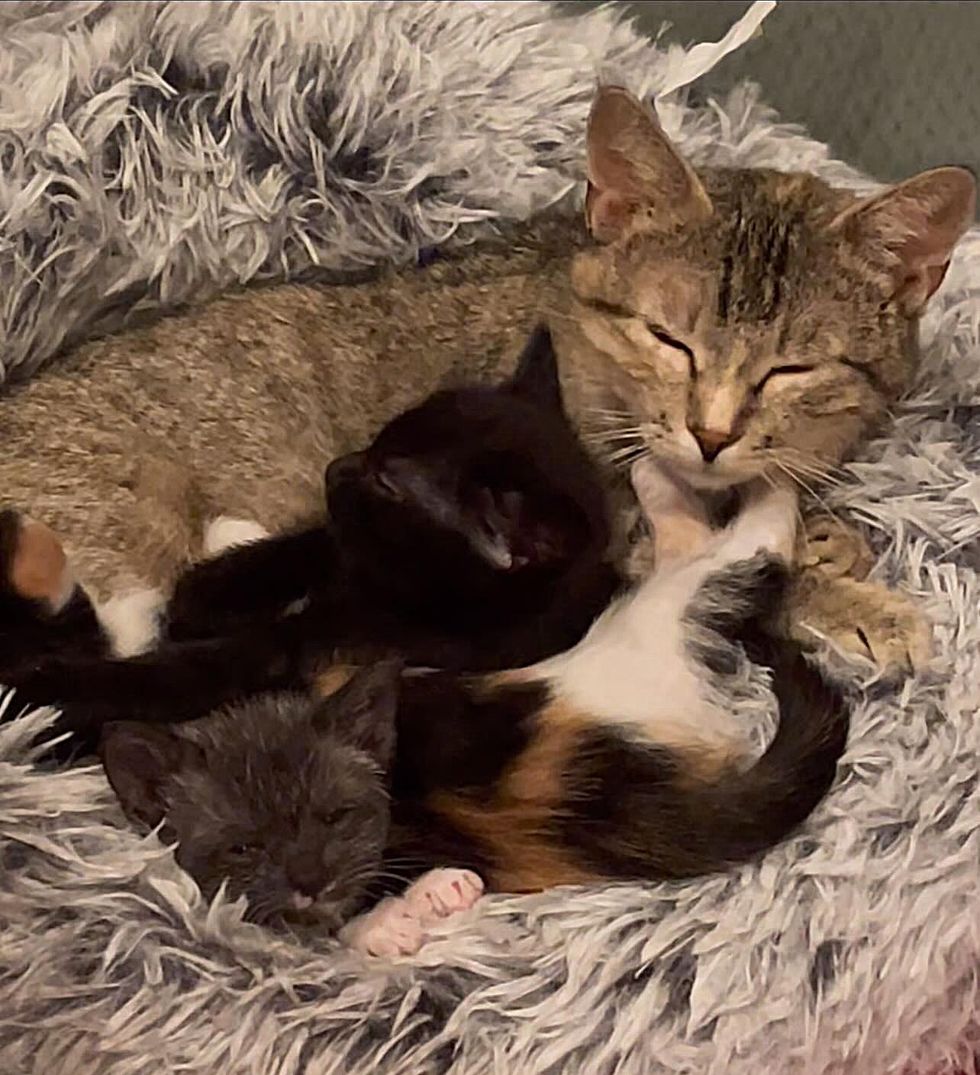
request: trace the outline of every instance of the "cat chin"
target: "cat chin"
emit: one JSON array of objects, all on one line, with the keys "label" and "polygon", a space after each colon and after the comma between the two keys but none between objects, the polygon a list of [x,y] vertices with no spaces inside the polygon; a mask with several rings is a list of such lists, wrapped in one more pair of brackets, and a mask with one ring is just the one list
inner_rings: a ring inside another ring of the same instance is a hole
[{"label": "cat chin", "polygon": [[738,487],[762,476],[761,472],[721,469],[712,464],[707,466],[682,462],[675,459],[657,459],[658,463],[667,473],[696,490],[711,492],[719,492]]}]

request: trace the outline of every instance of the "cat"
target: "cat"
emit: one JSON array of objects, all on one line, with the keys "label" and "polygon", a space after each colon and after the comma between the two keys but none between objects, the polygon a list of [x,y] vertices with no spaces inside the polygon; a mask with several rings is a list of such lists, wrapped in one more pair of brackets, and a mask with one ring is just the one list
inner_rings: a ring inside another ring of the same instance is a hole
[{"label": "cat", "polygon": [[211,900],[222,888],[230,899],[246,898],[246,918],[263,924],[309,926],[336,933],[351,946],[370,955],[390,956],[412,952],[422,943],[426,928],[441,918],[471,906],[482,892],[482,881],[470,871],[449,869],[427,871],[397,896],[376,900],[385,887],[382,860],[391,818],[385,776],[393,752],[398,666],[380,663],[362,671],[326,700],[293,693],[267,694],[199,721],[168,727],[123,722],[107,725],[101,748],[106,773],[129,818],[144,831],[159,827],[162,840],[176,843],[175,858]]},{"label": "cat", "polygon": [[[694,168],[672,147],[651,110],[620,88],[600,88],[588,123],[586,226],[562,212],[509,230],[469,251],[445,255],[425,269],[378,273],[375,280],[348,286],[287,285],[232,294],[147,327],[86,344],[0,401],[5,450],[0,460],[0,489],[69,539],[72,560],[99,597],[128,585],[164,585],[197,552],[206,521],[220,515],[253,517],[270,531],[292,525],[320,507],[319,460],[344,455],[412,401],[444,385],[503,371],[534,323],[544,318],[554,331],[571,415],[606,463],[648,452],[698,485],[726,487],[788,470],[805,483],[837,465],[879,427],[916,372],[916,322],[975,212],[975,183],[964,168],[936,168],[867,198],[833,189],[813,176],[751,169]],[[923,657],[927,638],[914,607],[896,594],[816,566],[816,583],[796,589],[795,634],[817,629],[848,650],[870,653],[883,667]]]},{"label": "cat", "polygon": [[[50,604],[26,601],[13,623],[5,623],[0,606],[0,678],[33,704],[56,703],[64,712],[56,730],[76,730],[75,746],[87,746],[104,721],[124,716],[145,721],[195,718],[226,702],[260,691],[304,686],[314,668],[341,649],[360,655],[394,653],[416,664],[475,671],[526,664],[569,647],[582,636],[622,583],[608,559],[610,529],[606,497],[596,468],[567,420],[549,331],[542,327],[532,333],[514,374],[501,384],[440,391],[387,424],[366,449],[330,463],[326,476],[327,519],[298,531],[240,545],[195,566],[179,579],[164,615],[168,637],[156,650],[127,660],[106,660],[109,638],[82,637],[74,646]],[[0,546],[0,581],[13,593],[30,563],[38,563],[28,583],[37,595],[65,601],[67,560],[53,533],[40,523],[23,522],[7,512],[8,556]],[[24,616],[33,616],[27,638],[38,638],[48,623],[55,639],[24,657]],[[225,521],[222,527],[234,542],[256,533]],[[84,590],[76,585],[70,607],[84,604]]]},{"label": "cat", "polygon": [[[839,691],[789,643],[771,633],[796,532],[796,499],[785,490],[753,487],[736,519],[721,534],[708,531],[687,493],[666,478],[646,473],[636,484],[670,553],[651,577],[613,605],[571,650],[524,669],[474,676],[405,670],[397,681],[386,664],[360,671],[323,705],[336,716],[335,734],[398,744],[390,770],[391,816],[387,839],[354,837],[340,827],[363,815],[349,795],[351,762],[343,755],[322,759],[309,740],[321,715],[280,741],[256,720],[222,717],[207,741],[217,744],[211,765],[184,750],[158,750],[154,744],[201,736],[189,726],[109,725],[102,750],[103,763],[125,811],[145,825],[164,822],[180,841],[179,860],[208,892],[230,874],[234,892],[247,892],[261,909],[271,905],[259,878],[275,877],[277,909],[286,905],[298,886],[281,881],[296,846],[312,863],[302,894],[315,900],[317,919],[338,922],[359,907],[357,899],[336,908],[331,883],[341,874],[346,895],[354,877],[411,877],[431,868],[469,869],[496,891],[532,891],[564,883],[677,878],[712,872],[756,856],[797,828],[830,787],[848,732],[848,709]],[[781,716],[777,734],[759,761],[751,762],[726,706],[711,693],[708,667],[730,653],[725,638],[750,637],[753,653],[770,663]],[[385,704],[349,704],[368,683]],[[377,804],[378,772],[360,790]],[[397,950],[413,946],[403,929]],[[351,862],[337,851],[352,845]]]},{"label": "cat", "polygon": [[573,644],[607,603],[620,581],[608,559],[610,536],[608,509],[598,470],[581,445],[565,414],[555,354],[548,329],[540,325],[530,336],[513,375],[501,384],[440,391],[388,423],[365,450],[334,460],[326,469],[327,523],[244,545],[194,566],[179,578],[166,611],[169,638],[204,638],[236,633],[251,619],[265,620],[301,603],[315,638],[352,647],[378,646],[392,649],[415,663],[474,670],[524,664]]}]

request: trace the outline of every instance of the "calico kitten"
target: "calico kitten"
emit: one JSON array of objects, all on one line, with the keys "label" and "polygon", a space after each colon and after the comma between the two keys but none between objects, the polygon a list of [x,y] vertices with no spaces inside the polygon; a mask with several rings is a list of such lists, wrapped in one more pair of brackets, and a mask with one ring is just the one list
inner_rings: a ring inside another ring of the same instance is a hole
[{"label": "calico kitten", "polygon": [[[839,692],[768,621],[779,611],[796,530],[796,501],[790,493],[761,484],[752,488],[736,519],[697,553],[674,556],[602,616],[577,647],[528,669],[470,680],[435,675],[405,680],[398,715],[399,750],[393,776],[395,847],[436,850],[477,870],[494,890],[519,891],[606,879],[680,878],[710,872],[755,856],[789,834],[806,818],[830,787],[847,738],[849,711]],[[707,668],[725,654],[722,638],[746,639],[751,656],[769,667],[779,707],[779,730],[761,758],[749,763],[725,702],[713,692]],[[646,473],[642,490],[659,534],[680,526],[689,539],[700,523],[669,480]]]},{"label": "calico kitten", "polygon": [[[498,386],[441,391],[388,424],[365,451],[332,463],[326,472],[329,521],[304,530],[243,545],[196,566],[179,580],[167,611],[170,639],[151,652],[124,661],[72,653],[8,662],[0,644],[0,678],[32,703],[57,703],[64,713],[59,727],[93,735],[106,720],[123,717],[147,721],[192,719],[225,702],[259,691],[304,685],[316,668],[340,649],[361,656],[394,653],[416,664],[471,671],[522,665],[573,645],[607,604],[620,582],[608,559],[609,527],[605,496],[596,469],[565,417],[550,334],[543,328],[533,333],[514,376]],[[34,531],[24,533],[21,545],[30,549]]]},{"label": "calico kitten", "polygon": [[[590,238],[578,222],[562,216],[507,230],[493,242],[437,260],[433,265],[342,288],[291,285],[236,293],[156,324],[82,346],[46,374],[0,397],[0,490],[65,535],[82,576],[101,596],[136,583],[169,583],[197,550],[206,520],[222,514],[256,518],[269,530],[280,530],[320,509],[320,461],[350,452],[413,400],[453,381],[493,375],[505,369],[533,324],[545,317],[554,330],[572,415],[608,456],[647,449],[703,485],[731,484],[789,469],[805,481],[839,462],[876,428],[915,372],[917,320],[974,212],[974,180],[961,168],[936,168],[868,199],[830,188],[812,176],[759,170],[692,168],[671,145],[651,113],[623,91],[606,86],[598,92],[587,134]],[[866,636],[883,664],[894,658],[891,626],[910,617],[878,588],[843,578],[812,589],[800,614],[849,649]],[[844,592],[845,615],[813,599]]]},{"label": "calico kitten", "polygon": [[[830,786],[847,736],[848,712],[839,693],[791,646],[770,633],[769,619],[779,608],[784,557],[792,552],[796,523],[796,499],[782,490],[754,489],[736,520],[719,535],[702,530],[703,547],[681,550],[680,533],[693,534],[685,493],[649,474],[639,484],[647,505],[657,512],[654,522],[676,551],[648,581],[613,605],[578,645],[558,656],[525,669],[474,677],[440,673],[402,675],[396,714],[397,748],[391,776],[392,822],[384,852],[384,872],[408,875],[433,865],[471,867],[498,891],[529,891],[563,883],[684,877],[720,869],[763,852],[804,820]],[[183,863],[207,887],[233,869],[211,851],[215,843],[253,843],[260,867],[304,839],[301,819],[314,812],[309,796],[332,801],[347,772],[323,769],[310,785],[301,757],[277,761],[260,729],[236,720],[222,726],[217,738],[248,759],[246,770],[223,761],[205,768],[176,754],[150,774],[110,747],[102,753],[108,774],[128,813],[139,816],[141,798],[167,783],[192,789],[187,802],[208,822],[200,826],[191,808],[181,834]],[[779,730],[761,759],[750,762],[725,706],[711,692],[706,664],[732,634],[752,638],[752,652],[770,665],[780,712]],[[315,878],[307,890],[322,893],[339,867],[325,868],[337,838],[321,821],[340,822],[332,807],[309,831]],[[212,804],[229,801],[231,821],[211,822]],[[148,736],[184,736],[185,729],[149,728]],[[388,736],[388,708],[380,713],[383,734]],[[158,802],[150,823],[166,812]],[[377,708],[362,708],[369,721]]]},{"label": "calico kitten", "polygon": [[176,728],[125,722],[108,724],[101,748],[106,773],[129,819],[147,831],[160,826],[163,841],[176,843],[175,859],[196,881],[209,900],[223,887],[229,899],[246,898],[246,918],[263,923],[293,922],[335,932],[358,949],[378,956],[415,951],[432,922],[471,905],[483,891],[480,879],[466,870],[435,870],[420,877],[401,895],[373,905],[384,888],[382,862],[391,817],[385,775],[393,754],[398,666],[380,663],[355,675],[345,686],[324,700],[298,694],[267,695]]}]

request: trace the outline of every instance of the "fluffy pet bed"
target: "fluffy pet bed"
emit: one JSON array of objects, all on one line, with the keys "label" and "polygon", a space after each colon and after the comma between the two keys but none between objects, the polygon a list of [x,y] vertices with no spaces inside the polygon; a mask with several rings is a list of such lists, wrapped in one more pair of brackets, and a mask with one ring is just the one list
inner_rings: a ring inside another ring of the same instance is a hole
[{"label": "fluffy pet bed", "polygon": [[[801,834],[754,865],[694,883],[556,891],[527,899],[492,897],[402,964],[363,961],[324,938],[303,942],[243,924],[239,906],[207,905],[154,839],[141,840],[123,825],[99,770],[34,773],[26,746],[45,713],[0,724],[0,1071],[49,1075],[473,1073],[585,1075],[941,1072],[973,1054],[980,959],[977,767],[980,754],[980,233],[966,239],[924,324],[926,355],[920,386],[896,412],[892,434],[869,447],[841,485],[820,491],[842,515],[862,523],[880,555],[876,574],[919,595],[937,623],[938,654],[929,669],[899,689],[864,681],[837,786]],[[26,375],[67,340],[113,323],[122,301],[164,305],[235,280],[413,253],[488,218],[521,215],[559,198],[580,175],[585,111],[600,66],[642,93],[664,87],[690,57],[666,54],[600,9],[563,22],[547,4],[476,4],[274,5],[33,3],[0,6],[0,275],[7,370]],[[672,99],[661,104],[667,128],[696,160],[810,169],[838,183],[862,186],[861,178],[796,129],[777,125],[748,88],[698,110]]]}]

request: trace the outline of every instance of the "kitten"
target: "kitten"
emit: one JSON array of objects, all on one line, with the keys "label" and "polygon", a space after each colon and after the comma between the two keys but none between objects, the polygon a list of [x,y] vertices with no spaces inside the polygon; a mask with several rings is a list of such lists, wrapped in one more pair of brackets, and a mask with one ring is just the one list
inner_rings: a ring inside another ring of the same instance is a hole
[{"label": "kitten", "polygon": [[167,611],[170,637],[180,639],[230,634],[301,605],[317,641],[353,648],[376,647],[393,650],[416,663],[475,670],[527,663],[575,643],[611,596],[619,580],[607,560],[610,530],[606,500],[597,469],[581,445],[566,416],[550,332],[540,325],[527,342],[514,375],[497,386],[443,390],[388,423],[365,450],[331,462],[326,471],[327,524],[247,544],[193,567],[178,580]]},{"label": "kitten", "polygon": [[[796,499],[782,490],[753,489],[735,522],[718,535],[703,531],[704,547],[681,552],[677,535],[700,526],[677,487],[648,475],[639,484],[645,502],[674,551],[657,573],[611,607],[577,646],[529,668],[475,677],[441,673],[403,675],[398,690],[395,759],[391,771],[392,822],[379,864],[380,824],[369,841],[348,835],[340,846],[334,826],[363,816],[349,799],[350,762],[332,755],[307,764],[308,734],[298,735],[280,755],[261,724],[229,719],[208,737],[222,748],[207,767],[177,752],[152,772],[112,746],[114,730],[108,731],[103,764],[128,814],[139,817],[147,794],[156,804],[146,823],[173,816],[181,822],[181,861],[208,892],[229,872],[242,892],[297,845],[308,849],[312,879],[304,890],[320,904],[338,869],[356,877],[365,860],[327,866],[336,847],[369,843],[374,868],[408,878],[426,867],[468,866],[498,891],[529,891],[563,883],[683,877],[718,870],[761,853],[801,823],[829,788],[847,737],[848,713],[840,695],[793,647],[769,633],[768,618],[778,610],[783,558],[791,554],[796,528]],[[720,638],[745,634],[753,640],[752,652],[770,664],[781,715],[777,734],[760,760],[748,763],[728,711],[711,693],[706,662],[724,651]],[[386,743],[390,737],[390,704],[360,706],[358,720],[350,721],[345,691],[360,691],[364,676],[385,676],[376,669],[356,674],[327,707],[337,715],[336,735],[368,736],[367,725]],[[254,864],[241,873],[219,848],[253,843]],[[160,802],[158,788],[179,788],[187,808]],[[150,739],[188,735],[184,727],[144,729]],[[275,873],[279,908],[288,898],[280,870]],[[335,814],[337,794],[353,811]],[[353,900],[334,916],[337,921],[358,905]],[[249,889],[261,908],[266,890]]]},{"label": "kitten", "polygon": [[107,726],[101,749],[107,775],[129,819],[147,831],[160,826],[163,841],[176,843],[175,859],[196,881],[209,900],[223,887],[229,899],[246,898],[246,918],[262,923],[292,922],[337,932],[351,945],[374,956],[413,952],[421,944],[427,925],[473,904],[482,891],[482,881],[468,870],[434,870],[417,879],[402,895],[376,902],[390,820],[385,774],[393,752],[398,666],[379,664],[354,676],[345,686],[324,701],[297,694],[267,695],[199,721],[168,728],[123,721]]},{"label": "kitten", "polygon": [[[672,556],[632,593],[613,604],[575,648],[528,669],[468,680],[436,675],[405,680],[398,712],[399,749],[393,776],[396,846],[444,853],[478,871],[492,889],[519,891],[598,880],[679,878],[710,872],[753,857],[785,837],[808,816],[830,786],[847,739],[849,712],[840,693],[767,622],[777,613],[796,536],[796,501],[787,491],[753,485],[736,519],[698,552]],[[749,764],[725,703],[712,691],[707,667],[726,655],[720,638],[746,638],[751,656],[769,667],[779,707],[778,732],[761,758]],[[681,528],[689,537],[701,524],[687,497],[647,474],[640,489],[659,535]]]},{"label": "kitten", "polygon": [[[81,347],[40,377],[0,398],[4,448],[0,461],[0,489],[69,538],[72,559],[98,596],[137,584],[168,584],[197,549],[205,521],[220,514],[257,518],[267,529],[280,530],[319,510],[319,461],[352,451],[414,399],[461,378],[492,376],[505,368],[534,324],[544,317],[554,330],[572,417],[613,456],[647,449],[701,485],[728,485],[788,469],[803,477],[834,466],[872,433],[912,379],[917,363],[916,324],[925,302],[939,284],[954,245],[974,217],[974,182],[962,168],[936,168],[868,199],[831,189],[813,176],[742,169],[693,169],[670,144],[651,113],[621,89],[600,89],[587,130],[590,239],[578,223],[562,216],[506,231],[495,241],[415,269],[354,286],[284,286],[235,293],[177,317]],[[846,647],[860,647],[859,631],[889,660],[895,603],[883,610],[883,591],[844,578],[810,590],[811,597],[846,592],[848,615],[841,618],[826,605],[799,611]]]},{"label": "kitten", "polygon": [[[515,374],[498,386],[441,391],[386,425],[366,450],[334,462],[327,468],[328,521],[293,533],[240,545],[192,569],[179,580],[166,613],[170,638],[154,651],[126,661],[108,661],[85,652],[80,660],[69,644],[59,655],[8,661],[0,649],[0,678],[34,704],[55,703],[64,711],[59,727],[94,734],[105,720],[122,717],[146,721],[192,719],[223,703],[262,690],[301,686],[337,649],[360,655],[395,653],[416,664],[475,671],[525,664],[573,645],[607,604],[620,582],[607,558],[610,531],[605,496],[596,469],[566,419],[549,331],[542,328],[532,334]],[[29,552],[41,531],[23,532],[19,545]],[[17,567],[18,560],[0,557],[0,577]]]}]

